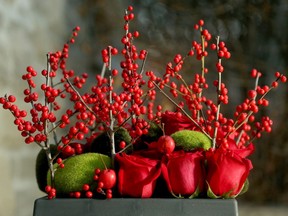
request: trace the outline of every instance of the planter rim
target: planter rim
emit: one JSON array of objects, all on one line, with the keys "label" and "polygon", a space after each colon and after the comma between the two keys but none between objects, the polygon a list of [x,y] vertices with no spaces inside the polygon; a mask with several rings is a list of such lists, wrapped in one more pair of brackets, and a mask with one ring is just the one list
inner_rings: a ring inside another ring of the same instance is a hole
[{"label": "planter rim", "polygon": [[36,199],[34,205],[34,211],[33,216],[61,216],[65,215],[76,216],[82,215],[85,216],[96,215],[107,216],[105,215],[126,216],[152,216],[164,215],[167,216],[194,216],[198,215],[205,216],[238,216],[238,205],[236,199],[202,199],[198,198],[192,199],[162,198],[113,198],[108,200],[106,199],[94,199],[82,198],[78,199],[72,198],[57,198],[49,201],[46,196],[41,198]]}]

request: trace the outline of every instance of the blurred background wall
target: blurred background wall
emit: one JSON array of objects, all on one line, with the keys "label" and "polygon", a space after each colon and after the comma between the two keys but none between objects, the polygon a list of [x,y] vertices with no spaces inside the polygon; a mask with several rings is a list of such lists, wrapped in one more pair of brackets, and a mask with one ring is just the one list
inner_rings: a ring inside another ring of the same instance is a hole
[{"label": "blurred background wall", "polygon": [[[63,42],[63,36],[67,35],[65,13],[66,2],[55,0],[48,1],[26,0],[0,0],[0,7],[0,95],[13,94],[17,96],[21,96],[18,101],[19,105],[23,107],[21,102],[22,92],[27,86],[21,80],[21,76],[28,65],[33,65],[38,71],[45,67],[46,61],[46,53],[59,47]],[[6,112],[1,107],[0,116],[0,174],[0,216],[31,216],[33,208],[33,199],[44,195],[38,190],[35,180],[34,163],[39,148],[33,144],[29,146],[25,145],[18,131],[14,126],[12,117],[10,113]]]},{"label": "blurred background wall", "polygon": [[[253,86],[253,81],[249,79],[249,71],[256,66],[264,75],[259,84],[271,84],[275,70],[287,73],[288,41],[287,23],[288,5],[287,0],[228,0],[224,1],[216,0],[181,0],[177,1],[167,0],[144,0],[140,1],[118,0],[105,1],[97,0],[61,0],[40,1],[34,0],[0,0],[0,95],[9,94],[21,95],[25,85],[19,77],[25,72],[26,66],[31,65],[39,71],[46,67],[46,53],[60,49],[70,34],[70,30],[77,25],[82,26],[77,42],[71,50],[69,66],[77,72],[99,73],[101,66],[101,50],[108,45],[121,47],[120,40],[123,33],[123,23],[122,19],[124,10],[130,3],[134,6],[136,18],[131,27],[142,34],[135,44],[140,48],[146,48],[149,52],[149,57],[145,69],[152,69],[158,74],[165,69],[165,64],[173,59],[174,55],[178,53],[184,54],[190,49],[191,41],[196,37],[192,26],[200,19],[204,19],[207,27],[213,35],[219,35],[226,43],[232,54],[231,60],[225,62],[224,80],[230,90],[230,104],[226,109],[229,115],[231,110],[246,97],[244,92]],[[262,114],[269,114],[274,121],[274,131],[255,143],[257,148],[252,158],[254,165],[250,178],[250,190],[244,195],[239,198],[239,203],[246,202],[254,204],[270,204],[283,205],[288,202],[288,175],[287,171],[288,163],[288,101],[286,84],[269,96],[271,106],[269,110],[262,110]],[[9,113],[0,109],[0,216],[27,216],[32,214],[34,200],[44,194],[38,191],[36,184],[34,170],[36,154],[40,149],[35,145],[26,146],[12,122],[13,118]],[[191,67],[196,72],[200,66],[192,64],[188,66],[185,77],[191,76]],[[208,67],[214,68],[214,62],[208,62]]]}]

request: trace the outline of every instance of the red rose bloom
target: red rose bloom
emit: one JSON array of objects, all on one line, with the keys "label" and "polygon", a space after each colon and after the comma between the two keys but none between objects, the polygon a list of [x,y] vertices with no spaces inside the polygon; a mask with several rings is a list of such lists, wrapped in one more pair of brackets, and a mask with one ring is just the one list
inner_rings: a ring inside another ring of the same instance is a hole
[{"label": "red rose bloom", "polygon": [[[245,158],[252,154],[254,152],[255,148],[253,144],[251,143],[246,146],[239,147],[236,143],[236,141],[231,139],[228,139],[228,148],[231,152],[235,153],[241,157]],[[223,146],[220,146],[220,148],[223,148]],[[226,150],[224,149],[223,149],[224,151]]]},{"label": "red rose bloom", "polygon": [[119,193],[123,196],[128,196],[140,198],[147,198],[151,197],[155,188],[157,178],[158,178],[161,172],[160,161],[142,157],[139,155],[129,155],[122,153],[124,154],[117,154],[115,159],[119,163],[118,180],[118,189]]},{"label": "red rose bloom", "polygon": [[241,191],[252,167],[252,164],[250,160],[242,157],[238,154],[232,151],[225,151],[221,149],[216,150],[207,152],[207,178],[206,180],[209,186],[208,191],[208,196],[212,198],[220,197],[225,198],[229,198],[236,197]]},{"label": "red rose bloom", "polygon": [[178,151],[171,154],[168,158],[167,162],[162,164],[162,173],[165,180],[167,184],[169,191],[173,194],[177,195],[192,196],[190,195],[196,196],[203,190],[205,177],[204,161],[204,157],[202,152],[190,152]]},{"label": "red rose bloom", "polygon": [[167,111],[161,115],[161,121],[163,125],[164,123],[164,130],[166,135],[170,135],[177,131],[181,130],[186,129],[194,130],[197,129],[191,120],[187,117],[183,115],[180,118],[177,114],[177,113],[169,111]]},{"label": "red rose bloom", "polygon": [[[228,149],[232,151],[234,153],[236,153],[240,156],[244,158],[248,157],[250,155],[254,152],[255,148],[253,144],[254,143],[251,143],[246,146],[240,146],[236,143],[235,138],[235,134],[237,133],[232,133],[232,134],[228,136],[227,141],[227,145],[223,146],[223,145],[218,146],[220,150],[221,148],[222,150],[220,151],[225,151]],[[226,135],[220,127],[218,130],[217,139],[222,140]],[[212,133],[211,136],[213,136]]]}]

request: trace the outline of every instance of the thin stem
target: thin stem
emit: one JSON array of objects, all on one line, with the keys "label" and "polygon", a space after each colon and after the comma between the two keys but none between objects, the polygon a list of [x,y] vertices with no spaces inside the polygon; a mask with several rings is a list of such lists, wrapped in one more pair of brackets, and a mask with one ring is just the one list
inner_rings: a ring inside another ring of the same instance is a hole
[{"label": "thin stem", "polygon": [[[114,164],[114,160],[116,152],[115,147],[115,135],[114,128],[115,118],[114,118],[112,109],[109,110],[110,125],[109,129],[109,133],[111,148],[111,153],[112,163],[112,167]],[[111,89],[109,92],[109,102],[111,106],[113,102],[112,93],[113,93]],[[109,81],[109,86],[112,87],[113,83],[113,81],[112,76],[109,77],[110,83]]]},{"label": "thin stem", "polygon": [[73,85],[67,77],[66,80],[69,85],[77,95],[78,96],[80,100],[89,111],[95,116],[97,116],[97,115],[86,103],[83,99],[81,95],[80,94]]},{"label": "thin stem", "polygon": [[179,109],[180,109],[182,113],[192,121],[201,131],[202,132],[210,139],[212,140],[211,136],[193,119],[185,110],[181,107],[170,97],[153,81],[152,81],[154,85],[155,86],[156,86],[161,93],[171,102]]},{"label": "thin stem", "polygon": [[105,168],[106,171],[107,169],[107,167],[102,157],[102,154],[100,154],[100,158]]},{"label": "thin stem", "polygon": [[[217,92],[218,96],[217,101],[217,107],[216,118],[216,122],[218,122],[219,118],[220,111],[221,107],[221,102],[219,98],[220,96],[221,87],[222,79],[222,73],[220,72],[218,72],[218,85]],[[216,146],[216,141],[218,129],[218,127],[215,127],[213,138],[212,144],[213,150]],[[220,38],[218,35],[216,39],[217,41],[217,54],[219,50],[219,42]],[[221,63],[221,58],[218,58],[218,63],[222,64]]]},{"label": "thin stem", "polygon": [[140,75],[142,75],[144,71],[144,67],[146,63],[148,52],[146,52],[146,54],[141,66],[140,73]]},{"label": "thin stem", "polygon": [[[51,179],[51,184],[53,188],[54,186],[54,178],[55,172],[53,164],[53,160],[54,161],[51,154],[51,151],[49,138],[48,127],[48,123],[47,118],[44,123],[44,133],[46,137],[45,146],[43,149],[45,150],[46,156],[48,163]],[[51,78],[49,78],[49,73],[51,69],[50,62],[50,55],[48,52],[47,57],[47,70],[48,74],[46,76],[46,81],[45,79],[46,85],[47,86],[48,86]],[[49,105],[48,104],[48,102],[46,96],[45,97],[45,106]],[[50,110],[52,109],[50,105]]]},{"label": "thin stem", "polygon": [[[205,57],[206,56],[202,55],[201,60],[201,75],[204,79],[205,75]],[[201,40],[202,52],[206,51],[205,50],[205,38],[202,34],[201,36]],[[198,110],[197,117],[197,121],[201,120],[200,119],[200,114],[201,114]],[[202,91],[198,94],[198,98],[201,98],[202,94]],[[202,27],[200,27],[200,32],[202,32]]]},{"label": "thin stem", "polygon": [[111,73],[112,61],[112,56],[111,51],[112,47],[110,46],[108,47],[109,55],[109,62],[108,69]]},{"label": "thin stem", "polygon": [[[229,134],[230,135],[238,130],[243,124],[247,123],[247,122],[249,118],[253,113],[253,111],[249,111],[249,114],[248,112],[247,116],[244,121],[243,121],[236,127],[234,131],[233,131]],[[260,76],[260,74],[257,74],[257,76],[255,82],[254,91],[255,89],[256,93],[252,100],[251,101],[251,102],[256,100],[257,94],[257,88]],[[236,141],[237,146],[238,145],[244,132],[244,130],[241,130],[241,131]],[[237,122],[234,125],[235,128]],[[227,133],[226,138],[228,135],[228,134]],[[264,96],[260,97],[263,98],[263,97]]]},{"label": "thin stem", "polygon": [[106,70],[106,64],[104,63],[102,67],[101,74],[101,78],[104,78]]}]

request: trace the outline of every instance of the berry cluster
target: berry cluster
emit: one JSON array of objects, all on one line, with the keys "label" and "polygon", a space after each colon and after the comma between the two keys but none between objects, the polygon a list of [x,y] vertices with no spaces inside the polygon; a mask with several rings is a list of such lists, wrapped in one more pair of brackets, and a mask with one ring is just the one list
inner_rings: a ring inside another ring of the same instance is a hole
[{"label": "berry cluster", "polygon": [[[228,95],[228,90],[226,86],[223,82],[221,76],[224,71],[224,67],[222,63],[222,59],[229,59],[231,55],[224,43],[217,38],[217,43],[211,43],[210,47],[212,51],[215,51],[218,58],[216,65],[216,70],[218,73],[218,79],[213,82],[217,92],[218,97],[216,103],[202,95],[204,91],[209,87],[205,77],[209,71],[205,66],[205,58],[208,54],[207,48],[211,39],[211,35],[207,29],[203,29],[204,21],[200,20],[194,28],[200,31],[201,39],[200,43],[193,41],[192,46],[190,50],[184,58],[179,53],[175,56],[173,62],[168,63],[166,67],[166,72],[162,77],[158,77],[151,71],[145,74],[149,77],[150,89],[157,89],[169,99],[176,107],[179,113],[179,117],[184,114],[194,123],[194,129],[201,131],[213,140],[213,144],[214,148],[222,145],[227,147],[227,139],[232,135],[237,137],[237,143],[239,147],[244,146],[252,142],[255,138],[260,138],[262,132],[271,132],[272,120],[265,115],[260,121],[256,121],[255,115],[258,113],[260,106],[269,106],[269,101],[265,97],[272,89],[277,87],[279,81],[286,83],[287,77],[279,72],[275,73],[275,79],[270,86],[259,86],[258,81],[262,74],[255,69],[251,70],[251,77],[256,79],[255,83],[255,88],[249,91],[247,97],[244,102],[237,107],[234,115],[235,119],[225,117],[220,111],[222,105],[228,104],[229,100]],[[196,59],[202,62],[202,72],[194,74],[194,82],[189,84],[182,78],[181,71],[185,59],[194,55],[196,52]],[[165,87],[169,89],[172,96],[171,98],[164,90]],[[178,103],[172,98],[178,98],[180,95],[181,101]]]},{"label": "berry cluster", "polygon": [[107,199],[111,199],[113,197],[112,192],[112,190],[116,183],[116,174],[114,170],[112,169],[107,169],[107,168],[101,171],[98,167],[97,169],[96,167],[95,172],[93,179],[94,180],[93,184],[83,184],[82,189],[82,191],[71,192],[69,195],[73,198],[79,198],[83,197],[90,198],[97,195],[98,194],[104,195]]},{"label": "berry cluster", "polygon": [[[128,127],[129,122],[129,133],[133,140],[128,144],[124,140],[117,144],[123,151],[130,146],[142,135],[148,133],[149,125],[146,119],[139,117],[149,112],[150,118],[148,119],[153,119],[153,106],[146,106],[144,102],[146,101],[148,97],[142,98],[145,93],[142,87],[145,83],[143,76],[143,68],[147,55],[147,51],[143,50],[138,51],[133,42],[140,35],[138,31],[131,32],[129,28],[129,24],[134,18],[133,7],[129,6],[125,12],[124,21],[124,27],[125,33],[121,40],[123,47],[121,54],[124,60],[120,62],[122,82],[122,91],[114,90],[114,77],[119,74],[118,70],[112,67],[111,61],[113,56],[118,54],[118,49],[110,46],[102,50],[102,58],[104,65],[101,75],[96,75],[95,85],[91,87],[91,92],[86,92],[82,95],[78,92],[85,85],[88,75],[85,73],[80,76],[75,75],[74,71],[66,69],[66,62],[69,56],[69,45],[75,43],[80,27],[74,28],[71,37],[64,45],[62,50],[47,54],[47,68],[43,69],[41,73],[37,73],[31,66],[27,67],[27,73],[22,76],[22,79],[28,82],[28,88],[24,90],[24,103],[31,103],[30,115],[31,113],[31,120],[26,120],[27,114],[26,110],[21,110],[13,103],[17,100],[13,95],[1,97],[0,101],[4,109],[9,109],[15,118],[14,122],[18,127],[27,144],[34,142],[46,151],[51,173],[54,173],[53,163],[57,163],[60,168],[64,168],[63,159],[67,158],[71,156],[84,153],[86,150],[83,141],[87,141],[88,145],[102,131],[107,131],[111,140],[112,152],[112,156],[116,154],[113,138],[117,128],[123,126]],[[44,77],[45,81],[38,90],[33,78],[40,75]],[[60,101],[68,99],[72,105],[63,112]],[[50,149],[51,147],[51,138],[55,139],[52,142],[57,146],[57,154],[52,156]],[[110,190],[103,181],[104,186],[97,188]],[[55,193],[54,188],[51,192],[46,190],[47,193]],[[59,140],[56,128],[61,136]],[[113,195],[106,191],[108,197]],[[106,70],[110,72],[106,77]],[[138,60],[143,63],[139,66]],[[43,96],[43,102],[40,102]],[[50,194],[49,197],[55,197]],[[63,132],[59,132],[60,128]]]},{"label": "berry cluster", "polygon": [[45,188],[45,192],[47,193],[48,197],[48,199],[52,199],[56,197],[56,189],[52,187],[49,185],[48,184]]},{"label": "berry cluster", "polygon": [[[260,107],[265,107],[269,105],[269,101],[265,96],[273,89],[278,87],[279,82],[287,82],[287,77],[279,72],[275,72],[275,80],[269,85],[261,86],[258,83],[262,73],[253,68],[250,76],[255,79],[255,87],[248,91],[247,97],[244,102],[237,106],[233,118],[225,117],[221,110],[221,106],[229,103],[228,90],[222,79],[224,68],[223,61],[230,58],[231,54],[223,41],[217,36],[216,42],[212,42],[212,35],[204,26],[204,21],[200,20],[193,28],[199,33],[200,41],[193,40],[190,48],[185,55],[176,54],[173,60],[166,65],[166,71],[162,76],[158,76],[152,71],[143,72],[148,54],[147,50],[138,50],[134,42],[141,34],[137,31],[130,31],[130,23],[135,17],[132,6],[129,6],[125,12],[124,19],[124,29],[125,33],[121,39],[122,49],[109,46],[102,50],[103,68],[100,75],[96,76],[94,85],[89,89],[83,89],[88,77],[87,73],[77,76],[73,70],[67,69],[66,64],[69,57],[69,46],[75,42],[81,27],[74,28],[71,36],[60,51],[52,52],[47,54],[47,68],[38,73],[29,65],[21,79],[27,81],[28,87],[23,91],[24,97],[24,102],[31,105],[30,111],[22,110],[15,104],[16,98],[12,95],[6,95],[0,98],[0,102],[5,110],[9,110],[15,118],[14,122],[27,144],[34,142],[44,150],[48,161],[52,185],[44,188],[50,200],[56,196],[56,190],[53,185],[55,173],[58,167],[65,170],[65,159],[91,151],[90,147],[96,138],[104,133],[109,139],[109,149],[113,164],[115,155],[129,149],[140,142],[142,137],[148,134],[152,123],[158,124],[164,112],[162,104],[156,105],[156,101],[159,93],[163,95],[175,106],[177,118],[187,117],[193,125],[191,129],[204,133],[213,143],[213,149],[221,147],[228,148],[228,139],[236,139],[238,148],[244,148],[255,139],[260,138],[263,132],[271,132],[273,122],[268,116],[264,116],[258,121],[256,117]],[[92,198],[95,192],[102,194],[108,198],[112,198],[112,190],[116,183],[116,174],[114,170],[105,166],[104,170],[96,169],[92,184],[83,183],[82,190],[71,192],[69,196],[77,198],[83,197]],[[210,86],[206,78],[209,71],[205,64],[205,60],[210,54],[210,50],[217,58],[216,66],[213,70],[219,77],[211,85],[216,89],[217,101],[205,97],[204,93]],[[193,83],[188,83],[183,77],[181,73],[186,58],[194,58],[201,63],[201,72],[194,74]],[[171,137],[164,136],[155,144],[160,154],[168,154],[174,151],[175,144]],[[131,139],[127,140],[122,139],[116,141],[116,135],[120,128],[127,130]],[[121,55],[120,70],[112,67],[112,60],[115,55]],[[34,80],[39,75],[46,79],[41,85],[37,86]],[[115,88],[115,78],[120,76],[122,80],[120,88]],[[63,99],[69,108],[60,105]],[[56,146],[56,154],[52,152],[52,146]],[[55,169],[54,163],[58,165]]]}]

